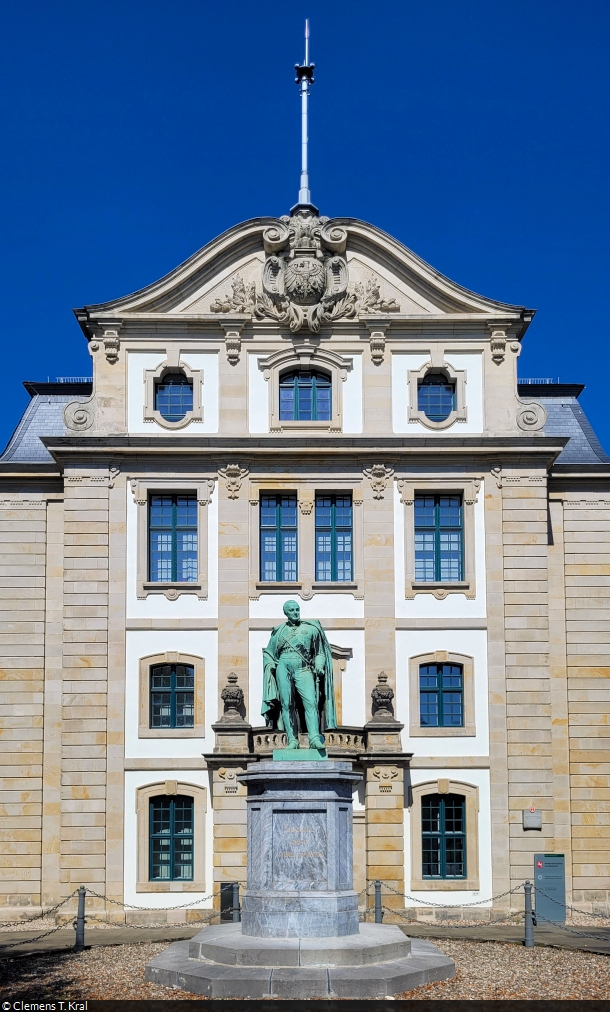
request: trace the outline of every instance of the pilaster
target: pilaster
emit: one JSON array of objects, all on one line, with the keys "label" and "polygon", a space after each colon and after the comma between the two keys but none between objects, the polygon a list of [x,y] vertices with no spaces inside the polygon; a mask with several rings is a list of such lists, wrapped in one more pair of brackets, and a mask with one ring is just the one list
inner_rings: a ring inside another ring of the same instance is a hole
[{"label": "pilaster", "polygon": [[57,904],[60,900],[61,775],[62,692],[63,652],[63,543],[64,539],[63,500],[50,500],[47,504],[47,532],[45,638],[44,705],[42,830],[42,868],[41,905],[48,908]]}]

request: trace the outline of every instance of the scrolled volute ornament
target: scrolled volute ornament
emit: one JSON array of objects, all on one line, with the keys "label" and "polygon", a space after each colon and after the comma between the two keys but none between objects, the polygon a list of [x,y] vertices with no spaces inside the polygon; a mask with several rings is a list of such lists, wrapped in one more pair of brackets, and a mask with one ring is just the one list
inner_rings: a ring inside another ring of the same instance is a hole
[{"label": "scrolled volute ornament", "polygon": [[75,401],[67,404],[64,410],[64,420],[67,428],[77,431],[83,431],[89,429],[94,423],[95,417],[92,402],[87,402]]},{"label": "scrolled volute ornament", "polygon": [[264,229],[263,234],[263,246],[267,254],[272,254],[282,249],[288,244],[289,238],[289,231],[285,221],[281,219]]},{"label": "scrolled volute ornament", "polygon": [[547,419],[547,413],[542,404],[533,401],[526,403],[522,403],[517,412],[516,419],[518,427],[522,430],[528,432],[538,431],[542,429],[546,423]]}]

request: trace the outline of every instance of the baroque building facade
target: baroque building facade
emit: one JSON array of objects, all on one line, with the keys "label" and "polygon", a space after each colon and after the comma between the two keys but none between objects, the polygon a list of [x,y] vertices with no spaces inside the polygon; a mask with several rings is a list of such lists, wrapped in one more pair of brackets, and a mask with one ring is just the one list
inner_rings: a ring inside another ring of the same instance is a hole
[{"label": "baroque building facade", "polygon": [[[338,727],[325,731],[329,755],[351,759],[364,778],[354,795],[355,888],[378,878],[387,884],[385,904],[427,917],[443,903],[454,907],[499,895],[532,875],[535,852],[564,854],[568,903],[607,910],[610,896],[608,779],[610,463],[578,403],[581,385],[517,381],[517,362],[533,311],[480,297],[451,282],[381,230],[355,219],[326,219],[306,203],[286,217],[254,219],[229,230],[163,279],[133,295],[75,311],[93,362],[93,380],[25,384],[32,399],[0,460],[3,559],[0,573],[3,779],[0,906],[10,916],[53,906],[83,883],[114,902],[96,901],[99,914],[122,920],[122,902],[153,912],[128,912],[128,919],[181,920],[222,901],[222,884],[246,880],[245,792],[236,775],[283,743],[283,733],[261,719],[262,651],[288,600],[297,600],[303,617],[320,619],[332,648]],[[481,917],[522,903],[519,895],[481,904]]]}]

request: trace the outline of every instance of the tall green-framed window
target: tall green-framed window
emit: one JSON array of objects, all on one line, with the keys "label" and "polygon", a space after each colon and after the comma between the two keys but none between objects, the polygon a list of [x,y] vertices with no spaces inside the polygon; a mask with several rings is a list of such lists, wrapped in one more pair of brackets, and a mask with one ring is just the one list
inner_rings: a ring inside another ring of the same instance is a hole
[{"label": "tall green-framed window", "polygon": [[153,665],[150,670],[150,728],[185,728],[194,726],[194,666],[176,663]]},{"label": "tall green-framed window", "polygon": [[294,370],[281,376],[279,385],[280,405],[280,420],[325,421],[331,421],[332,402],[331,397],[332,388],[330,375],[315,370],[307,371]]},{"label": "tall green-framed window", "polygon": [[260,577],[262,582],[295,582],[297,578],[297,494],[262,494],[260,498]]},{"label": "tall green-framed window", "polygon": [[151,798],[149,811],[150,857],[149,873],[150,881],[193,881],[194,841],[193,834],[194,812],[194,803],[192,797],[177,795],[173,797],[161,796]]},{"label": "tall green-framed window", "polygon": [[423,795],[421,800],[422,812],[422,877],[432,879],[457,879],[466,878],[466,817],[464,796],[451,794],[443,795]]},{"label": "tall green-framed window", "polygon": [[317,494],[315,502],[316,577],[317,582],[350,582],[353,577],[353,516],[351,495],[327,494]]},{"label": "tall green-framed window", "polygon": [[149,581],[154,582],[172,583],[197,582],[197,546],[198,542],[197,525],[197,500],[195,494],[155,494],[150,497],[149,506]]},{"label": "tall green-framed window", "polygon": [[447,582],[463,580],[463,510],[461,495],[423,494],[415,497],[414,507],[415,527],[414,533],[415,543],[415,582]]},{"label": "tall green-framed window", "polygon": [[463,670],[461,665],[446,663],[421,664],[419,668],[420,727],[462,727],[464,723],[464,691]]}]

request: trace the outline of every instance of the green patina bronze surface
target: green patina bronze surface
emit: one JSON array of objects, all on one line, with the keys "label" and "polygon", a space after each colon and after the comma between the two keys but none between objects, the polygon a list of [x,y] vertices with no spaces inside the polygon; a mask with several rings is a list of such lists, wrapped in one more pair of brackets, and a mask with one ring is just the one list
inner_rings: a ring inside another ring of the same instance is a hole
[{"label": "green patina bronze surface", "polygon": [[283,606],[287,621],[273,629],[267,647],[263,649],[263,699],[261,711],[267,726],[287,732],[287,748],[274,751],[274,758],[287,760],[299,758],[299,711],[303,717],[308,736],[310,749],[316,752],[315,758],[326,758],[321,730],[336,728],[332,657],[329,645],[320,621],[301,619],[299,604],[290,600]]}]

